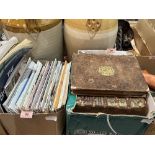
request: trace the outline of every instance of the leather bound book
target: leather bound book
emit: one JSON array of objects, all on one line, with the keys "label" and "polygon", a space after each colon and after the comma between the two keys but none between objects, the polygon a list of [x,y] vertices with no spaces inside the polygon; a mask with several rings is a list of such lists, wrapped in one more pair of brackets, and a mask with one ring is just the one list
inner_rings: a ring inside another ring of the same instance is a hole
[{"label": "leather bound book", "polygon": [[114,114],[135,115],[146,116],[148,113],[148,106],[145,98],[125,98],[107,97],[100,97],[78,96],[76,101],[76,105],[74,109],[74,112],[91,113],[101,113]]},{"label": "leather bound book", "polygon": [[146,96],[149,90],[148,85],[147,85],[141,72],[141,70],[137,60],[136,57],[132,56],[124,56],[104,55],[100,56],[100,55],[78,54],[74,54],[73,56],[71,74],[71,89],[73,93],[78,95],[95,96],[117,96],[121,97],[126,96]]}]

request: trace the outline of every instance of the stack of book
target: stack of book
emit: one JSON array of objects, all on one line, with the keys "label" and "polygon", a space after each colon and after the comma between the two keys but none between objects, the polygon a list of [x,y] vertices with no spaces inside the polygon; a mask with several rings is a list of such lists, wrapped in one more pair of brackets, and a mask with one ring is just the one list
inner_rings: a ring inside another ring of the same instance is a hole
[{"label": "stack of book", "polygon": [[39,61],[35,62],[30,57],[26,63],[24,57],[17,66],[11,76],[8,80],[5,86],[6,93],[8,94],[8,99],[4,102],[3,106],[6,111],[11,113],[15,113],[17,114],[22,112],[23,111],[31,111],[35,113],[48,113],[52,111],[54,111],[60,108],[65,105],[67,97],[70,71],[70,63],[65,62],[63,63],[60,61],[55,60],[50,62],[49,61],[41,62]]},{"label": "stack of book", "polygon": [[81,54],[73,54],[71,73],[71,89],[74,94],[77,95],[77,99],[76,104],[74,111],[77,112],[98,113],[99,112],[111,114],[138,115],[146,116],[148,112],[147,97],[149,89],[147,85],[141,72],[141,70],[137,60],[135,56],[107,55],[100,55],[86,54],[81,53]]}]

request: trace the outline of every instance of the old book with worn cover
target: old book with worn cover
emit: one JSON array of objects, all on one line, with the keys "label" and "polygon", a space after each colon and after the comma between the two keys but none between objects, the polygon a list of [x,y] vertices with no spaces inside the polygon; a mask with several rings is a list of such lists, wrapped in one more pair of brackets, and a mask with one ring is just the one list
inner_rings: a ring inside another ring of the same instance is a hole
[{"label": "old book with worn cover", "polygon": [[148,106],[145,98],[140,97],[138,98],[126,98],[108,97],[99,97],[81,96],[77,96],[76,105],[74,109],[74,112],[91,113],[101,113],[99,112],[110,114],[118,114],[131,115],[135,115],[146,116],[148,113]]},{"label": "old book with worn cover", "polygon": [[148,92],[149,89],[147,85],[141,72],[141,70],[137,60],[136,57],[132,56],[122,56],[104,55],[100,56],[100,55],[78,54],[74,54],[73,57],[72,61],[71,78],[71,90],[76,94],[80,95],[99,96],[121,96],[119,97],[128,96],[146,96]]}]

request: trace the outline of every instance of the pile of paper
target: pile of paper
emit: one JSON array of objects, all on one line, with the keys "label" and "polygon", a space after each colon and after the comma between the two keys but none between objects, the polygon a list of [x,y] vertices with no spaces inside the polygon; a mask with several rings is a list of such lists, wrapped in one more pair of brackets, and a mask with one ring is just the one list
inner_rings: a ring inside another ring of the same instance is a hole
[{"label": "pile of paper", "polygon": [[16,37],[12,37],[10,40],[6,41],[1,41],[0,44],[0,65],[1,65],[5,62],[10,58],[17,54],[19,52],[24,49],[31,49],[32,47],[32,42],[30,40],[26,39],[21,42],[22,43],[16,44],[18,43],[18,39]]},{"label": "pile of paper", "polygon": [[13,37],[9,40],[5,41],[1,41],[0,44],[1,45],[0,48],[0,60],[4,57],[9,50],[16,44],[18,43],[18,39],[15,37]]},{"label": "pile of paper", "polygon": [[18,41],[16,37],[12,37],[10,40],[6,41],[4,41],[0,42],[0,81],[2,81],[1,79],[2,75],[6,73],[6,71],[9,78],[10,73],[8,72],[12,72],[10,70],[12,66],[15,67],[24,55],[25,54],[32,48],[32,43],[31,41],[26,39],[20,43],[18,44],[17,45]]},{"label": "pile of paper", "polygon": [[51,62],[47,61],[44,64],[39,61],[35,62],[31,60],[31,58],[30,57],[25,65],[23,65],[23,60],[22,60],[12,74],[13,75],[9,78],[5,87],[6,91],[15,76],[19,75],[18,79],[10,92],[8,91],[9,95],[7,99],[4,103],[3,106],[7,112],[15,113],[19,113],[23,111],[32,111],[36,113],[46,113],[57,110],[58,109],[65,105],[67,97],[68,91],[69,78],[70,72],[70,68],[71,64],[66,62],[62,63],[61,61],[57,61],[57,60]]}]

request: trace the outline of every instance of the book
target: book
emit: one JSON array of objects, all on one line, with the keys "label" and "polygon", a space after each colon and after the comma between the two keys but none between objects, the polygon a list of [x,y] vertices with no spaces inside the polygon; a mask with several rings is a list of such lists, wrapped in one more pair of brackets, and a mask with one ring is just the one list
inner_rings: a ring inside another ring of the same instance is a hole
[{"label": "book", "polygon": [[42,107],[43,105],[42,110],[45,111],[43,112],[48,111],[48,105],[46,101],[49,89],[50,89],[50,84],[52,83],[53,75],[57,62],[56,58],[51,64],[51,66],[50,73],[51,73],[49,78],[47,86],[42,100]]},{"label": "book", "polygon": [[148,112],[148,106],[145,98],[125,98],[107,97],[99,97],[81,96],[77,96],[76,105],[74,109],[74,112],[91,113],[101,113],[122,115],[122,114],[127,115],[134,115],[147,116]]},{"label": "book", "polygon": [[29,110],[30,106],[30,104],[29,100],[32,93],[32,91],[34,87],[39,75],[42,68],[42,63],[39,61],[37,61],[37,62],[36,66],[37,64],[36,71],[32,71],[35,72],[33,79],[27,92],[26,91],[26,95],[25,99],[22,104],[23,104],[22,107],[24,110]]},{"label": "book", "polygon": [[38,102],[38,108],[41,112],[44,106],[44,103],[42,102],[44,95],[46,92],[46,90],[49,79],[51,72],[51,67],[52,67],[50,63],[48,66],[48,68],[46,74],[45,72],[46,76],[44,80],[42,90],[41,90],[39,98],[37,102]]},{"label": "book", "polygon": [[47,92],[47,96],[44,108],[46,112],[47,110],[52,111],[54,110],[53,105],[54,100],[56,92],[57,87],[59,80],[62,68],[62,63],[59,61],[58,61],[56,66],[54,70],[53,69],[53,74],[52,79],[50,84],[49,89]]},{"label": "book", "polygon": [[25,88],[30,76],[31,76],[32,70],[33,63],[30,59],[30,63],[28,60],[29,63],[28,66],[23,74],[21,80],[20,78],[18,82],[17,82],[18,84],[16,89],[13,93],[13,95],[10,100],[10,103],[8,107],[9,111],[13,111],[11,112],[15,113],[13,112],[18,113],[18,111],[16,107],[17,102],[22,94]]},{"label": "book", "polygon": [[27,39],[24,40],[16,46],[9,51],[0,61],[0,68],[1,66],[2,65],[9,59],[15,55],[20,51],[22,50],[20,49],[31,49],[33,45],[32,46],[32,41],[31,41]]},{"label": "book", "polygon": [[[14,47],[13,46],[19,41],[15,38],[11,38],[9,42],[8,41],[3,42],[3,43],[0,50],[1,59],[0,60],[0,89],[1,97],[1,98],[3,97],[0,102],[0,104],[3,104],[5,101],[7,97],[5,92],[4,87],[7,81],[16,67],[17,65],[25,54],[32,48],[32,42],[28,40],[27,39],[20,43]],[[8,44],[9,43],[9,46]],[[7,51],[8,50],[10,51]]]},{"label": "book", "polygon": [[61,96],[61,91],[63,86],[63,82],[65,74],[65,71],[67,66],[67,62],[65,60],[65,62],[62,69],[59,81],[55,96],[54,102],[53,105],[53,109],[57,109],[58,103],[59,105],[59,100]]},{"label": "book", "polygon": [[62,83],[62,87],[60,91],[60,96],[58,104],[56,107],[56,109],[58,109],[63,105],[64,105],[67,99],[68,89],[69,79],[70,71],[71,63],[68,63],[66,66],[66,71],[65,69],[64,77]]},{"label": "book", "polygon": [[148,85],[147,85],[141,72],[141,70],[137,60],[136,57],[132,56],[105,55],[99,56],[101,55],[81,54],[74,54],[73,57],[72,61],[71,76],[71,89],[73,93],[78,95],[99,96],[118,96],[122,97],[123,96],[147,96],[149,90]]},{"label": "book", "polygon": [[19,50],[17,54],[12,57],[4,63],[2,64],[4,65],[0,65],[0,86],[2,89],[5,85],[8,79],[15,68],[16,66],[27,52],[30,50],[28,49],[22,49],[20,50]]},{"label": "book", "polygon": [[18,39],[15,37],[10,38],[9,40],[5,41],[1,41],[0,44],[1,44],[0,49],[0,60],[7,54],[12,47],[18,43]]},{"label": "book", "polygon": [[22,81],[25,73],[27,69],[27,68],[29,65],[31,61],[31,60],[30,58],[27,62],[27,63],[24,68],[21,75],[20,76],[17,82],[11,91],[7,99],[3,104],[3,106],[7,112],[10,112],[9,107],[11,101],[15,94],[18,87]]},{"label": "book", "polygon": [[[25,62],[24,68],[19,66],[23,64],[22,61],[17,67],[11,76],[6,85],[6,89],[7,88],[9,89],[8,93],[8,97],[6,101],[5,101],[3,105],[5,110],[10,113],[23,114],[23,112],[42,113],[49,113],[58,109],[65,105],[67,98],[68,86],[69,80],[70,68],[71,64],[66,62],[64,64],[60,61],[55,60],[51,62],[47,61],[44,63],[45,62],[36,61],[38,62],[32,61],[30,57],[26,64]],[[8,88],[13,78],[18,72],[18,68],[22,70],[21,71],[18,77],[18,81],[16,79],[13,85],[12,90]]]},{"label": "book", "polygon": [[25,100],[25,98],[30,86],[35,73],[36,69],[37,66],[35,62],[32,61],[31,65],[32,63],[31,71],[32,69],[31,74],[29,77],[26,85],[21,95],[16,104],[17,109],[20,110],[24,107],[22,106]]},{"label": "book", "polygon": [[34,103],[32,104],[35,104],[34,111],[38,111],[41,97],[42,96],[42,92],[45,82],[48,71],[49,69],[49,67],[50,65],[48,60],[45,65],[45,70],[43,74],[42,78],[37,89],[36,93],[34,97],[34,102],[33,100]]},{"label": "book", "polygon": [[24,56],[16,66],[15,68],[8,79],[4,87],[5,91],[7,96],[9,96],[10,93],[13,88],[17,82],[21,74],[22,74],[25,67],[26,63],[27,62],[25,57]]}]

